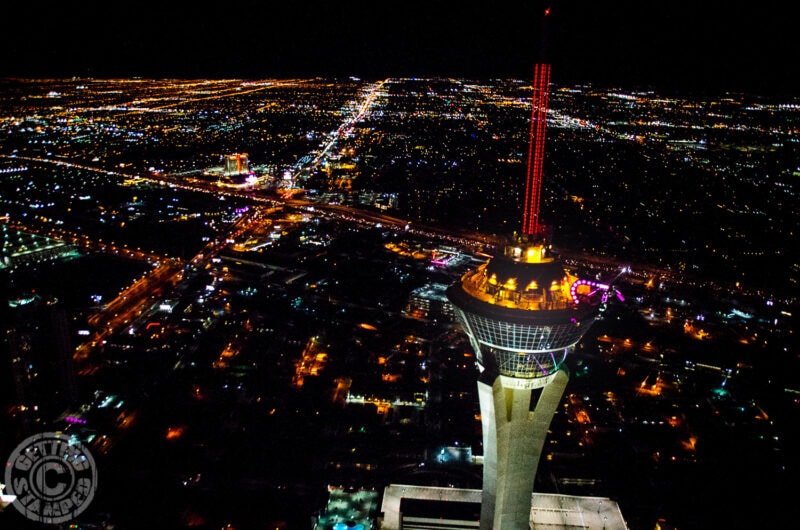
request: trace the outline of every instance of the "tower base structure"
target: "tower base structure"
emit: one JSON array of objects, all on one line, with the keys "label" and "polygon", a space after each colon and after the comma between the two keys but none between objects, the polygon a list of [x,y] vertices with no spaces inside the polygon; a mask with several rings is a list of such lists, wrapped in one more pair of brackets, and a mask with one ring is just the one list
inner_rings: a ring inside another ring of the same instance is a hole
[{"label": "tower base structure", "polygon": [[478,389],[483,437],[483,480],[480,530],[530,530],[531,498],[535,477],[549,426],[569,378],[564,368],[545,378],[522,380],[501,375],[485,377],[488,372],[483,372],[478,381]]},{"label": "tower base structure", "polygon": [[[483,490],[401,484],[390,484],[384,488],[378,524],[379,530],[475,530],[479,528],[480,522],[471,507],[480,502]],[[618,504],[610,498],[538,493],[532,493],[529,527],[533,529],[562,530],[588,529],[595,530],[629,530]],[[449,517],[431,517],[431,508],[420,513],[412,506],[406,506],[405,499],[422,502],[427,506],[440,507],[443,503],[449,505]],[[460,505],[465,506],[463,510],[453,508]]]}]

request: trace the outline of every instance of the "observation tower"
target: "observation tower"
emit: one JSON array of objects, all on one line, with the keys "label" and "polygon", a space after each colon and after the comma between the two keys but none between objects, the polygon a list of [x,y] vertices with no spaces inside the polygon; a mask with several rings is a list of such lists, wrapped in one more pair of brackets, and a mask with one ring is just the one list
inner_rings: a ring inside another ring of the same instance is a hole
[{"label": "observation tower", "polygon": [[449,286],[446,293],[476,355],[479,370],[478,387],[483,439],[483,477],[481,517],[481,530],[528,530],[534,481],[547,432],[568,380],[563,364],[569,352],[586,332],[597,317],[610,287],[574,277],[553,257],[548,255],[544,243],[526,245],[507,245],[503,253],[462,276],[459,281]]},{"label": "observation tower", "polygon": [[479,372],[478,387],[483,439],[483,478],[480,530],[526,530],[530,528],[531,506],[534,481],[548,429],[568,381],[568,375],[563,366],[566,357],[594,322],[612,290],[610,286],[579,278],[567,271],[555,256],[550,254],[539,219],[539,197],[541,186],[550,71],[550,64],[537,64],[535,69],[532,105],[531,133],[522,235],[485,263],[464,275],[447,289],[446,294],[476,355]]}]

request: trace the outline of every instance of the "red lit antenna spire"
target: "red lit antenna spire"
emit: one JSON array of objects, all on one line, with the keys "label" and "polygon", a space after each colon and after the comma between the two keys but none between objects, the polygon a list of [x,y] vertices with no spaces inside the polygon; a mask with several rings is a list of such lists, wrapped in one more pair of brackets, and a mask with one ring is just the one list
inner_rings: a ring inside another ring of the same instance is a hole
[{"label": "red lit antenna spire", "polygon": [[545,37],[546,33],[545,22],[550,13],[550,8],[546,7],[543,14],[541,55],[539,63],[535,65],[533,79],[532,112],[530,130],[530,141],[528,155],[528,164],[522,233],[534,237],[540,236],[542,231],[540,220],[540,196],[544,155],[545,132],[549,98],[549,88],[551,67],[545,58]]}]

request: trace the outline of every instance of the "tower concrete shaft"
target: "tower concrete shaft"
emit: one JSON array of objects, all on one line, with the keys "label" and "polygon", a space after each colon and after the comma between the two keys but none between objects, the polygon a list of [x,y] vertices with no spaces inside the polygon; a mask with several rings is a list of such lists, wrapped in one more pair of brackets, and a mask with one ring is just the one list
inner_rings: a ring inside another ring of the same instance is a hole
[{"label": "tower concrete shaft", "polygon": [[498,376],[490,382],[479,379],[478,388],[483,436],[484,455],[482,504],[480,526],[481,530],[530,530],[531,498],[535,477],[550,423],[562,396],[568,380],[567,372],[562,369],[553,374],[540,389],[520,386],[514,379]]}]

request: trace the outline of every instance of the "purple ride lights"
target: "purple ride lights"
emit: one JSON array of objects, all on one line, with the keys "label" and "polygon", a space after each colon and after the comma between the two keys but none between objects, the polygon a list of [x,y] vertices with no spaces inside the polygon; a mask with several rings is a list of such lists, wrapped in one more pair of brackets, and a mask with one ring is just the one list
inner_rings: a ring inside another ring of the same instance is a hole
[{"label": "purple ride lights", "polygon": [[[624,302],[625,299],[621,292],[609,285],[592,281],[593,280],[577,279],[570,287],[570,294],[573,300],[576,304],[582,301],[582,299],[590,297],[600,291],[602,292],[601,297],[601,303],[604,304],[608,302],[609,294],[613,293],[619,300]],[[587,295],[583,295],[577,292],[581,286],[588,286],[591,290]]]}]

